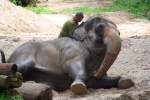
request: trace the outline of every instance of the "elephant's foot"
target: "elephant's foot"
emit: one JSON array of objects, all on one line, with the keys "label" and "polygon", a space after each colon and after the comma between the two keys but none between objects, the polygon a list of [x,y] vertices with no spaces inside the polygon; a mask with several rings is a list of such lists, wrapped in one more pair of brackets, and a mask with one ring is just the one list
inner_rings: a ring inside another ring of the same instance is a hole
[{"label": "elephant's foot", "polygon": [[76,81],[72,83],[71,87],[71,91],[76,94],[83,94],[87,93],[87,88],[85,84],[83,82],[79,81]]},{"label": "elephant's foot", "polygon": [[121,89],[126,89],[131,87],[134,86],[134,82],[130,79],[122,78],[118,81],[118,88]]}]

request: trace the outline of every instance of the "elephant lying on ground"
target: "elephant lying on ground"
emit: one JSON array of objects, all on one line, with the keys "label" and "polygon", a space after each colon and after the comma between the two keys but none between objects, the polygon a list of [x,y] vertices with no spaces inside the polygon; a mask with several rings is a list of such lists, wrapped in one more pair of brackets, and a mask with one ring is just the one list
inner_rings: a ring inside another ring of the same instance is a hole
[{"label": "elephant lying on ground", "polygon": [[15,63],[18,67],[18,71],[22,73],[25,81],[32,80],[50,85],[53,88],[58,91],[63,90],[70,88],[73,92],[79,94],[87,92],[87,88],[109,88],[113,87],[126,88],[133,86],[132,81],[128,79],[124,80],[120,77],[112,78],[107,76],[107,72],[117,57],[121,48],[121,40],[119,36],[119,31],[114,23],[101,17],[95,17],[90,18],[75,29],[74,34],[70,39],[66,37],[47,41],[41,41],[39,42],[35,41],[31,41],[24,44],[19,47],[15,50],[7,61],[7,63]]}]

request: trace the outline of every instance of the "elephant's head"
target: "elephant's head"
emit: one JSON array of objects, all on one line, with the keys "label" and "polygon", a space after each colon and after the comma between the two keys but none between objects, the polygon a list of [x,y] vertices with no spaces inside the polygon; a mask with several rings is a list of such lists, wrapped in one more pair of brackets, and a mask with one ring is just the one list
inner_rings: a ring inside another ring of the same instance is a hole
[{"label": "elephant's head", "polygon": [[[101,17],[92,17],[85,22],[84,27],[85,28],[78,28],[76,31],[83,29],[82,30],[81,32],[76,32],[80,38],[85,38],[87,42],[86,45],[89,45],[90,48],[98,48],[102,47],[103,44],[106,50],[104,58],[99,68],[94,76],[97,78],[101,78],[106,73],[117,57],[121,48],[121,44],[120,33],[117,28],[115,24],[112,22]],[[83,34],[84,32],[84,36]]]}]

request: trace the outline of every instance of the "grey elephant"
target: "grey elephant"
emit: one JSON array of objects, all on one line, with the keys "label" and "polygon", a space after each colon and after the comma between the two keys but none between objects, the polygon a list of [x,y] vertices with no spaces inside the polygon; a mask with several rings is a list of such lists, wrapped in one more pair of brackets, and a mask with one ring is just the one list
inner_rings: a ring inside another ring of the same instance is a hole
[{"label": "grey elephant", "polygon": [[15,63],[18,67],[18,71],[22,73],[24,81],[33,80],[37,82],[41,82],[47,84],[57,91],[61,91],[70,88],[73,93],[79,94],[86,93],[89,88],[112,88],[110,87],[127,88],[132,87],[134,83],[129,79],[123,79],[120,77],[109,77],[107,74],[108,69],[109,69],[117,57],[121,49],[121,40],[119,35],[120,33],[115,24],[112,22],[104,18],[97,16],[95,16],[90,18],[75,29],[73,36],[70,38],[66,37],[47,41],[30,41],[24,44],[19,47],[14,51],[6,62],[9,63]]}]

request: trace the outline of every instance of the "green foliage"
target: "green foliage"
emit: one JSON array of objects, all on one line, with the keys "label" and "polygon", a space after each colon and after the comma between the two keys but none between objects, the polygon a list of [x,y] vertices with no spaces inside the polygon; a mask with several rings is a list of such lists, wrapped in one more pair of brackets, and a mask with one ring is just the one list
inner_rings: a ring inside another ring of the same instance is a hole
[{"label": "green foliage", "polygon": [[24,0],[24,2],[21,1],[23,0],[9,0],[16,5],[25,6],[29,5],[32,6],[36,6],[36,0]]},{"label": "green foliage", "polygon": [[48,6],[40,6],[32,7],[34,6],[30,6],[26,7],[27,9],[32,11],[38,14],[55,14],[59,12],[58,10],[53,8],[49,8]]},{"label": "green foliage", "polygon": [[[19,95],[10,95],[10,91],[7,90],[3,91],[5,90],[1,91],[0,92],[0,100],[23,100],[23,98]],[[12,92],[12,91],[11,90],[11,92]]]},{"label": "green foliage", "polygon": [[146,16],[146,14],[145,14],[148,9],[150,9],[150,0],[114,0],[114,2],[112,6],[111,7],[112,9],[119,10],[123,10],[128,11],[132,13],[136,16]]},{"label": "green foliage", "polygon": [[21,0],[9,0],[16,5],[21,5]]}]

